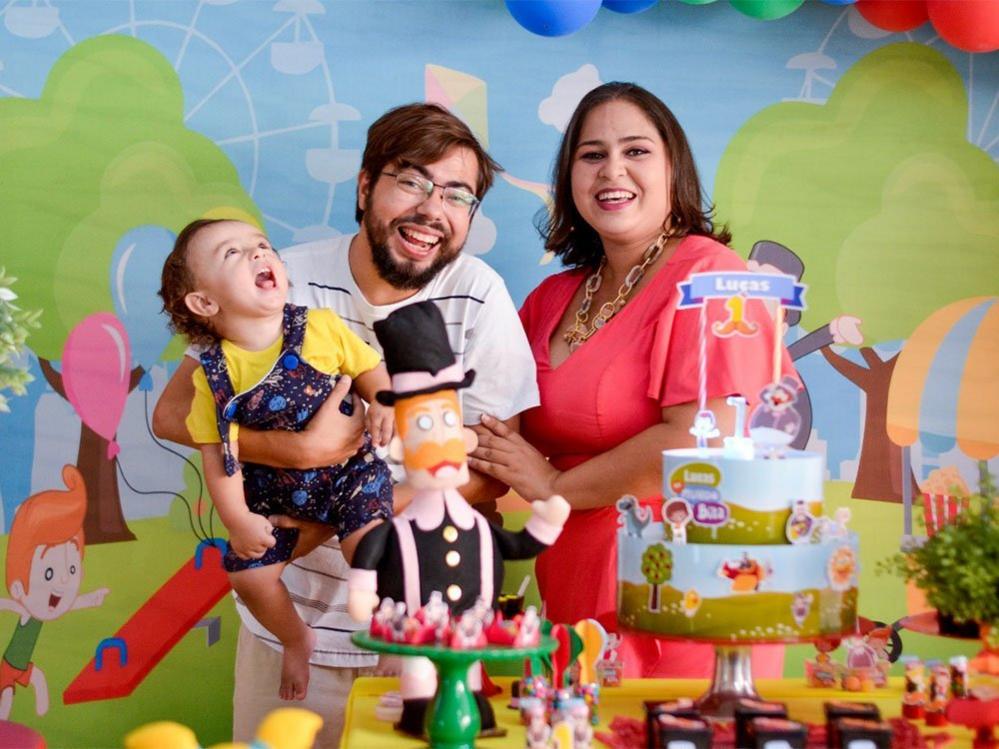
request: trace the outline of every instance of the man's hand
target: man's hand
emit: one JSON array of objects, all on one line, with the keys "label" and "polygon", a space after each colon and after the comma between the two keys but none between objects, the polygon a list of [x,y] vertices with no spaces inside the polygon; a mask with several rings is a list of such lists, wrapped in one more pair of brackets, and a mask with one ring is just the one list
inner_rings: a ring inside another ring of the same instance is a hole
[{"label": "man's hand", "polygon": [[291,528],[298,529],[299,533],[293,554],[292,560],[306,555],[335,535],[334,529],[328,524],[300,519],[284,515],[272,515],[267,518],[275,528]]},{"label": "man's hand", "polygon": [[230,534],[229,542],[235,554],[242,559],[258,559],[264,555],[268,549],[274,546],[276,542],[272,532],[273,526],[268,518],[252,512],[247,512],[239,517],[228,530]]},{"label": "man's hand", "polygon": [[561,528],[564,524],[569,516],[571,508],[568,502],[561,495],[553,495],[546,500],[536,500],[531,503],[532,513],[549,524]]},{"label": "man's hand", "polygon": [[351,377],[343,375],[339,379],[325,402],[316,413],[304,430],[296,434],[297,462],[293,467],[304,470],[311,468],[340,464],[354,455],[363,445],[364,420],[363,409],[356,403],[352,417],[340,413],[340,404],[348,394],[351,386]]}]

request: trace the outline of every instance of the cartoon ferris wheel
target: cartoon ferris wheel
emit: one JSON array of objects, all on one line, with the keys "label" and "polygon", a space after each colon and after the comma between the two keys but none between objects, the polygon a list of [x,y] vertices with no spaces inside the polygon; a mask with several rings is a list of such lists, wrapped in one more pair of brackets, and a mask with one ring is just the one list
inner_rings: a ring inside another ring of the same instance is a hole
[{"label": "cartoon ferris wheel", "polygon": [[[291,243],[337,234],[330,224],[337,185],[354,179],[360,164],[360,151],[340,148],[339,122],[360,120],[361,114],[353,107],[336,100],[330,66],[311,18],[327,12],[319,0],[278,0],[253,28],[260,29],[260,38],[236,51],[231,41],[210,30],[218,28],[218,17],[211,17],[211,6],[228,6],[236,0],[202,0],[191,4],[187,21],[162,16],[140,17],[135,3],[103,5],[109,24],[100,34],[130,34],[158,49],[171,63],[184,84],[186,126],[209,137],[224,150],[238,170],[245,189],[262,210],[272,232],[285,231]],[[79,41],[69,13],[48,0],[13,0],[0,9],[4,30],[22,44],[9,46],[15,52],[0,56],[0,95],[24,97],[37,95],[16,82],[20,71],[38,67],[41,41],[62,36],[68,49]],[[318,199],[283,202],[281,193],[266,190],[265,165],[279,160],[283,170],[301,168],[300,182],[316,187]],[[298,100],[306,102],[305,110],[274,106],[274,100],[286,101],[284,90],[293,86]],[[273,155],[280,149],[303,156],[298,165]],[[302,140],[308,130],[322,133],[320,142]],[[32,59],[18,59],[30,48]],[[45,45],[59,54],[66,50]]]}]

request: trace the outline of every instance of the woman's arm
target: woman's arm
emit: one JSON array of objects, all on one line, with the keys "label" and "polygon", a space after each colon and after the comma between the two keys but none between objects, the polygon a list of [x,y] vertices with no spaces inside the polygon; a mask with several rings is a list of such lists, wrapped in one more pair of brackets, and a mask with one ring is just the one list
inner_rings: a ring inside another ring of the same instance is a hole
[{"label": "woman's arm", "polygon": [[[522,437],[493,419],[483,419],[489,433],[480,437],[480,444],[468,462],[472,468],[506,483],[527,501],[544,499],[553,494],[563,495],[575,511],[611,505],[623,494],[645,497],[661,493],[661,451],[665,449],[694,446],[694,437],[688,433],[698,409],[698,403],[686,403],[662,409],[663,422],[650,427],[615,447],[569,470],[559,471]],[[715,414],[721,434],[730,434],[734,421],[734,410],[727,405],[724,397],[708,400],[708,406]]]},{"label": "woman's arm", "polygon": [[[342,376],[327,399],[302,432],[272,431],[259,431],[241,426],[239,437],[241,453],[246,460],[275,467],[306,470],[317,466],[338,464],[356,453],[363,443],[363,409],[354,409],[354,416],[346,416],[339,412],[340,403],[349,391],[352,378]],[[159,438],[198,448],[188,432],[185,422],[195,394],[192,376],[199,365],[192,357],[186,356],[168,383],[156,405],[153,415],[153,431]]]}]

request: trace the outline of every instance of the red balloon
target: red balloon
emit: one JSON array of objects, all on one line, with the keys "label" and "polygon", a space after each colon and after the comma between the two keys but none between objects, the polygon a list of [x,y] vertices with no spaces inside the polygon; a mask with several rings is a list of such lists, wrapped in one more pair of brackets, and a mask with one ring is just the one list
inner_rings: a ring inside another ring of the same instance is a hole
[{"label": "red balloon", "polygon": [[881,29],[896,32],[910,31],[928,21],[928,14],[925,0],[857,0],[856,8],[865,19],[873,25]]},{"label": "red balloon", "polygon": [[942,38],[955,47],[968,52],[990,52],[999,49],[999,0],[963,0],[959,3],[952,0],[927,0],[926,4],[930,18],[936,30]]}]

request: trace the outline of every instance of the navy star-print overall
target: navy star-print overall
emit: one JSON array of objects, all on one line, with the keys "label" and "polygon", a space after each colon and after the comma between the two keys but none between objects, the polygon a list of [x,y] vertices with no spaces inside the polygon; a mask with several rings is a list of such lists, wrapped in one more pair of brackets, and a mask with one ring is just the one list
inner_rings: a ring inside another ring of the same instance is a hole
[{"label": "navy star-print overall", "polygon": [[[373,452],[370,435],[365,434],[364,444],[357,453],[342,464],[307,470],[282,469],[246,462],[242,463],[245,500],[250,511],[261,515],[281,514],[329,524],[342,539],[374,519],[392,517],[392,491],[390,470]],[[337,378],[315,369],[302,358],[302,345],[306,326],[307,308],[285,304],[282,352],[268,375],[259,383],[243,393],[234,393],[221,345],[217,343],[201,355],[201,362],[214,398],[227,475],[234,475],[241,466],[232,455],[228,428],[232,422],[257,429],[301,431],[329,395]],[[276,543],[258,560],[242,560],[229,548],[224,559],[225,569],[231,572],[288,561],[297,541],[298,529],[274,528]],[[348,416],[353,410],[353,404],[346,398],[339,408]]]}]

